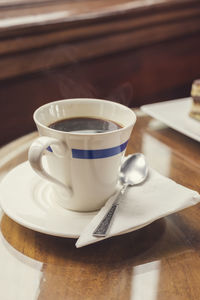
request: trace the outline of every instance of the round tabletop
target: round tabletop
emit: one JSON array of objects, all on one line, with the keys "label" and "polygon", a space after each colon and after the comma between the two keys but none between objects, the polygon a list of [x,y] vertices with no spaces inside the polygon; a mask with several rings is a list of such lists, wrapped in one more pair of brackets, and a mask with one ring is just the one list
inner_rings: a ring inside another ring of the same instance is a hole
[{"label": "round tabletop", "polygon": [[[18,224],[7,216],[0,209],[1,215],[0,256],[1,262],[0,275],[1,299],[14,300],[38,299],[42,300],[85,299],[162,300],[195,300],[199,299],[200,291],[200,205],[199,204],[160,219],[137,231],[118,236],[78,249],[75,246],[76,239],[64,238],[52,236],[33,231]],[[142,152],[146,157],[149,165],[163,175],[170,178],[180,184],[200,193],[200,144],[178,132],[171,129],[161,122],[136,109],[137,121],[131,136],[126,153]],[[31,143],[37,135],[36,131],[15,141],[1,148],[0,153],[0,176],[1,180],[12,168],[27,160],[27,152]]]}]

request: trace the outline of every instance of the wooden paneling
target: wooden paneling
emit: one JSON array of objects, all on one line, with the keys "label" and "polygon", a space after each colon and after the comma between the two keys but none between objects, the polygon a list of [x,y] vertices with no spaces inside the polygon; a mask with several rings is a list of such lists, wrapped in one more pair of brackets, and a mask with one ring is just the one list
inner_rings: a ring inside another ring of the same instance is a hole
[{"label": "wooden paneling", "polygon": [[1,133],[0,140],[2,145],[17,137],[29,132],[35,128],[32,117],[33,111],[39,106],[50,101],[67,98],[82,97],[99,98],[107,99],[119,102],[129,106],[140,106],[141,104],[165,100],[180,97],[189,96],[191,87],[192,79],[200,76],[200,65],[199,58],[200,38],[193,36],[186,39],[174,40],[174,43],[162,43],[125,52],[123,55],[117,54],[100,58],[86,62],[71,64],[73,65],[42,72],[29,76],[1,81],[0,84],[0,99],[3,110],[3,118],[5,125],[6,131]]},{"label": "wooden paneling", "polygon": [[38,1],[34,2],[21,0],[17,1],[13,0],[14,7],[11,2],[0,1],[0,103],[3,108],[3,122],[6,130],[0,135],[0,145],[5,144],[15,138],[31,131],[34,127],[32,116],[34,109],[47,102],[64,98],[85,97],[92,97],[108,99],[120,102],[131,107],[172,98],[189,96],[192,80],[200,76],[200,2],[196,0],[155,0],[150,2],[146,0],[136,1],[115,0],[105,1]]},{"label": "wooden paneling", "polygon": [[46,69],[88,60],[128,50],[146,46],[160,42],[173,39],[200,32],[200,2],[194,1],[189,5],[188,1],[168,1],[153,1],[148,5],[148,1],[126,1],[118,0],[116,1],[92,1],[58,2],[61,4],[44,5],[39,7],[25,8],[18,10],[9,10],[0,12],[0,79],[4,79],[36,72]]}]

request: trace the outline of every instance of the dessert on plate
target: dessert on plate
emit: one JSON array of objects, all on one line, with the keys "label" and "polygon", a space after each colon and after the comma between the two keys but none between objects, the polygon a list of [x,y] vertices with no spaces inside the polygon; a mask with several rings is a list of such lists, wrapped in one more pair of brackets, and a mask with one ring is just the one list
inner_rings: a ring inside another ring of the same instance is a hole
[{"label": "dessert on plate", "polygon": [[198,79],[193,82],[191,92],[192,102],[192,106],[189,115],[197,120],[199,120],[200,122],[200,79]]}]

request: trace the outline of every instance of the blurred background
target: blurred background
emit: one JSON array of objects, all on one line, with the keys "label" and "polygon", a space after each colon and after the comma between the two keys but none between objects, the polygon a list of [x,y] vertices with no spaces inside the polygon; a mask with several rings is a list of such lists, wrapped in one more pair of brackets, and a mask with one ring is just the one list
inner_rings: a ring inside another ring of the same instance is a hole
[{"label": "blurred background", "polygon": [[1,125],[0,146],[36,129],[32,117],[34,110],[41,105],[51,101],[69,98],[84,97],[106,99],[122,103],[130,107],[138,107],[145,104],[190,96],[191,85],[193,80],[200,77],[200,0],[48,0],[0,0],[0,83]]}]

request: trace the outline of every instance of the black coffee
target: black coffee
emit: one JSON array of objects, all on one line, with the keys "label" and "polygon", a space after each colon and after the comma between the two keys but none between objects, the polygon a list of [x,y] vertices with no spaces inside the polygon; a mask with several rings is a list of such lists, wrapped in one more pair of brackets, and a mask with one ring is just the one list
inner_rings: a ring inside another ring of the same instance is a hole
[{"label": "black coffee", "polygon": [[122,128],[122,126],[112,121],[108,120],[94,118],[88,117],[76,117],[74,118],[70,118],[58,121],[49,125],[50,128],[61,131],[69,132],[90,133],[102,133],[108,131],[113,131]]}]

